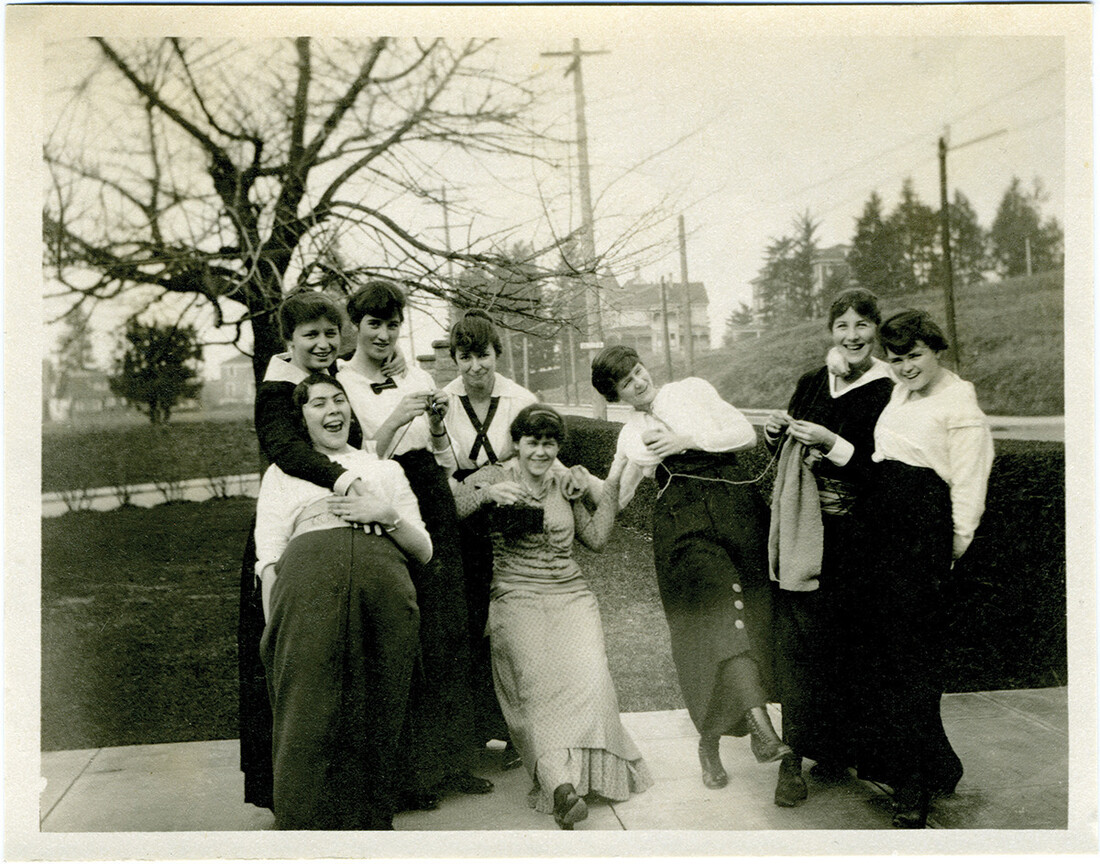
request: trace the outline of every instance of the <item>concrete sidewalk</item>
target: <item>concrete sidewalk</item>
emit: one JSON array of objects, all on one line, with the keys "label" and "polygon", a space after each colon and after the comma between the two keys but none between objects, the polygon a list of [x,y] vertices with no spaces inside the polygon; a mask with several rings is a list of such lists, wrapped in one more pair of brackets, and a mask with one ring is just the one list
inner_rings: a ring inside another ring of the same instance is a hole
[{"label": "concrete sidewalk", "polygon": [[[41,771],[45,784],[39,799],[42,832],[253,831],[272,827],[271,812],[244,804],[236,740],[149,745],[42,753]],[[808,778],[810,798],[794,809],[778,808],[772,802],[777,766],[756,764],[745,739],[722,739],[722,758],[732,781],[726,789],[712,791],[701,785],[696,754],[697,736],[685,710],[624,714],[623,720],[647,760],[655,780],[653,787],[624,803],[596,803],[577,831],[657,830],[891,829],[889,798],[879,787],[853,779],[841,785],[823,786]],[[932,828],[1065,829],[1068,821],[1068,727],[1065,688],[946,695],[943,700],[944,725],[967,770],[955,794],[935,801],[930,821]],[[438,810],[399,814],[395,828],[408,831],[505,830],[557,830],[551,817],[527,808],[526,794],[531,782],[523,768],[501,771],[499,753],[486,750],[479,771],[497,785],[488,796],[458,796],[445,799]]]}]

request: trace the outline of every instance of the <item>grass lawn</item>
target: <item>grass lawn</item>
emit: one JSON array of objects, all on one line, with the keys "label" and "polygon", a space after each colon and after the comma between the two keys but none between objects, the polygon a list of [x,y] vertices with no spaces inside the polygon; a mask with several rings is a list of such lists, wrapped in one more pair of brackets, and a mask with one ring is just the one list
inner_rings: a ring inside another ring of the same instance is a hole
[{"label": "grass lawn", "polygon": [[[149,509],[125,508],[106,513],[72,513],[42,522],[42,750],[52,750],[237,737],[236,627],[241,553],[254,506],[252,499],[229,499],[196,504],[178,503]],[[682,707],[669,647],[667,630],[657,593],[648,538],[632,528],[620,525],[602,556],[581,549],[579,560],[600,602],[611,666],[623,712]]]}]

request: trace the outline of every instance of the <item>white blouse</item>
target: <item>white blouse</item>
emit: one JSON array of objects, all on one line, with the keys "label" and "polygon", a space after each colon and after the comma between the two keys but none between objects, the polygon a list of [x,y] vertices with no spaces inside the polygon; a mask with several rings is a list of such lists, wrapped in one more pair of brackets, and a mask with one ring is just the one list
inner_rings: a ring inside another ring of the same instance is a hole
[{"label": "white blouse", "polygon": [[896,460],[913,466],[932,468],[949,487],[952,507],[955,558],[961,556],[971,542],[984,510],[988,480],[994,457],[994,448],[988,420],[979,407],[973,385],[945,369],[943,375],[949,376],[947,386],[924,398],[909,399],[910,390],[901,384],[896,385],[889,402],[880,416],[875,429],[875,451],[872,456],[873,461]]},{"label": "white blouse", "polygon": [[[395,386],[375,393],[371,386],[374,382],[345,363],[339,363],[337,377],[346,390],[349,401],[364,434],[363,450],[374,450],[374,439],[378,430],[396,408],[404,396],[413,392],[436,391],[436,385],[430,374],[417,366],[408,366],[403,374],[394,377]],[[453,471],[454,460],[449,447],[444,446],[440,451],[435,451],[427,415],[422,414],[395,431],[390,446],[394,455],[422,449],[432,452],[440,465]]]},{"label": "white blouse", "polygon": [[[262,480],[257,502],[257,519],[255,533],[257,559],[256,572],[259,576],[267,565],[274,564],[279,560],[293,536],[309,531],[348,526],[347,522],[334,514],[328,513],[324,503],[333,495],[330,490],[301,479],[289,476],[273,464],[266,471]],[[348,447],[344,452],[328,456],[355,474],[367,488],[368,495],[372,493],[393,506],[401,523],[420,533],[424,542],[431,548],[431,540],[423,523],[416,498],[400,465],[392,460],[379,460],[374,454]]]},{"label": "white blouse", "polygon": [[625,507],[632,499],[643,477],[652,477],[661,460],[642,440],[643,433],[652,429],[665,429],[691,438],[691,448],[711,452],[731,452],[752,447],[757,442],[755,429],[738,409],[724,401],[712,385],[701,378],[687,378],[661,387],[648,411],[635,411],[629,417],[619,435],[616,456],[623,455],[628,460],[620,485],[620,508]]},{"label": "white blouse", "polygon": [[[497,462],[502,462],[513,454],[514,447],[509,430],[512,422],[523,408],[537,401],[535,395],[512,380],[496,373],[491,397],[499,399],[497,408],[489,425],[487,437]],[[490,461],[484,447],[479,448],[476,460],[470,458],[478,434],[459,399],[466,394],[466,387],[460,375],[443,388],[450,398],[450,402],[445,422],[457,462],[458,468],[467,470],[487,465]]]}]

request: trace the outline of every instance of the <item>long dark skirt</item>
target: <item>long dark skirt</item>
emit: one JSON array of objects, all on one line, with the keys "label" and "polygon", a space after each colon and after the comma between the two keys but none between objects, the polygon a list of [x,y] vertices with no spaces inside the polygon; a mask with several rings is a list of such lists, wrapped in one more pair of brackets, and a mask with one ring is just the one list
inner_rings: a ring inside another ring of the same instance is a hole
[{"label": "long dark skirt", "polygon": [[940,598],[940,581],[950,576],[952,553],[952,522],[949,489],[934,471],[894,461],[881,462],[861,504],[866,510],[861,523],[868,527],[869,566],[860,571],[860,603],[853,616],[861,634],[854,679],[858,687],[856,708],[859,719],[856,760],[859,775],[894,786],[911,784],[930,789],[952,790],[962,774],[962,765],[946,737],[940,714],[944,612]]},{"label": "long dark skirt", "polygon": [[[670,631],[672,653],[684,699],[696,728],[703,734],[747,735],[744,715],[750,708],[768,701],[774,690],[772,679],[771,587],[767,573],[767,509],[755,485],[750,483],[733,454],[711,454],[694,451],[665,459],[657,472],[658,486],[666,486],[653,509],[653,546],[659,590]],[[671,476],[669,472],[713,479]],[[738,484],[713,481],[717,478]]]},{"label": "long dark skirt", "polygon": [[272,589],[270,617],[259,648],[268,676],[273,718],[274,809],[277,827],[284,830],[374,830],[391,828],[394,805],[390,782],[418,644],[419,613],[404,554],[391,540],[348,527],[306,533],[292,539],[277,567],[277,578]]},{"label": "long dark skirt", "polygon": [[255,527],[256,521],[254,515],[248,531],[241,569],[238,628],[238,655],[240,767],[244,775],[244,802],[269,809],[273,808],[272,785],[272,717],[266,675],[258,649],[265,625],[259,584],[256,576]]},{"label": "long dark skirt", "polygon": [[466,601],[469,625],[470,661],[470,691],[476,740],[482,743],[491,739],[508,740],[508,729],[493,686],[490,644],[486,629],[489,611],[490,589],[493,573],[493,555],[489,524],[489,510],[482,508],[461,520],[459,528],[466,592]]},{"label": "long dark skirt", "polygon": [[397,781],[413,793],[428,791],[442,782],[447,776],[470,769],[475,741],[470,689],[470,636],[457,513],[446,475],[427,450],[416,450],[394,457],[401,464],[418,501],[421,514],[433,543],[433,559],[425,566],[410,563],[410,574],[416,589],[421,621],[420,662],[414,676],[403,749],[404,775]]},{"label": "long dark skirt", "polygon": [[851,634],[846,615],[852,604],[851,572],[868,564],[860,550],[860,533],[855,526],[855,517],[823,514],[824,534],[821,571],[818,589],[806,592],[775,589],[776,680],[782,705],[783,738],[799,755],[846,764],[851,764],[851,709],[853,697],[851,675]]}]

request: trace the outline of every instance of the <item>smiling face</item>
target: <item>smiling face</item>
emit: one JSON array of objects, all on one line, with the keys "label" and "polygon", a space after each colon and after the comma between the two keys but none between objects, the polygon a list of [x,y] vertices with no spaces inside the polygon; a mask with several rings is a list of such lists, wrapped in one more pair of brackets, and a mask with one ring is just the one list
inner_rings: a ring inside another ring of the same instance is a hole
[{"label": "smiling face", "polygon": [[495,348],[490,344],[479,350],[458,350],[455,354],[455,360],[460,374],[468,392],[487,395],[491,393],[495,379],[497,357]]},{"label": "smiling face", "polygon": [[516,444],[516,455],[521,469],[534,478],[542,478],[554,463],[560,448],[559,442],[554,438],[547,436],[534,437],[530,435],[520,436]]},{"label": "smiling face", "polygon": [[387,361],[394,353],[402,324],[402,318],[398,316],[387,319],[381,319],[367,314],[359,323],[357,347],[357,351],[364,352],[365,357],[379,365]]},{"label": "smiling face", "polygon": [[302,406],[303,418],[307,432],[315,449],[324,453],[338,453],[347,447],[348,434],[350,427],[351,409],[345,394],[340,388],[328,383],[318,383],[310,386],[307,400]]},{"label": "smiling face", "polygon": [[617,381],[615,389],[618,400],[637,409],[643,409],[652,404],[657,392],[649,372],[643,364],[637,363],[628,375]]},{"label": "smiling face", "polygon": [[871,365],[871,354],[877,331],[876,323],[864,317],[854,308],[850,308],[833,320],[831,331],[833,344],[839,348],[853,371],[864,371]]},{"label": "smiling face", "polygon": [[924,395],[942,378],[944,370],[938,361],[939,353],[928,347],[923,341],[917,340],[909,351],[899,354],[887,349],[887,359],[899,380],[913,393]]},{"label": "smiling face", "polygon": [[340,327],[338,322],[332,322],[324,317],[313,321],[303,323],[296,326],[288,343],[292,364],[305,372],[324,371],[335,361],[340,344]]}]

